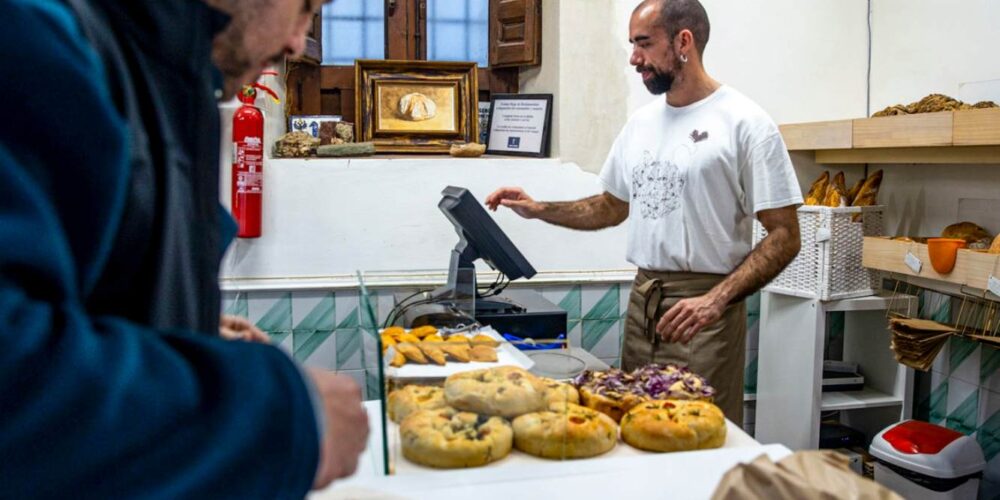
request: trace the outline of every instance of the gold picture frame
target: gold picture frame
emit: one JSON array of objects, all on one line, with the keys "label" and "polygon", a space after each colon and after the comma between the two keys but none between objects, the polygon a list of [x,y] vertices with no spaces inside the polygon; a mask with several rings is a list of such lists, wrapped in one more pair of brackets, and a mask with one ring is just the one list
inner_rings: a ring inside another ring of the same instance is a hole
[{"label": "gold picture frame", "polygon": [[378,153],[447,153],[453,144],[478,142],[478,88],[477,67],[475,63],[451,62],[375,60],[357,60],[355,64],[357,124],[358,141],[373,142]]}]

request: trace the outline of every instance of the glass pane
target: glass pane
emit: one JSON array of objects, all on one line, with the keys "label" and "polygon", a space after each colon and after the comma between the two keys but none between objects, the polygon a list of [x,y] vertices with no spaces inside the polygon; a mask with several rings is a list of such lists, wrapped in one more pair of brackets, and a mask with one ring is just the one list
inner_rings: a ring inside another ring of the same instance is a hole
[{"label": "glass pane", "polygon": [[488,67],[488,10],[489,0],[427,0],[427,12],[428,60],[445,61],[474,61],[481,67]]},{"label": "glass pane", "polygon": [[384,30],[385,22],[383,2],[374,2],[370,0],[338,0],[323,6],[323,64],[334,65],[353,65],[355,59],[383,59],[385,55],[385,41]]}]

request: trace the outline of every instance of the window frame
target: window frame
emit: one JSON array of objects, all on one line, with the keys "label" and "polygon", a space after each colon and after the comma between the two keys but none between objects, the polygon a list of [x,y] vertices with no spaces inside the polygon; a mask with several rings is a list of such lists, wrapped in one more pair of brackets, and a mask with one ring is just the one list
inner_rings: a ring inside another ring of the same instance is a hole
[{"label": "window frame", "polygon": [[[341,115],[345,121],[355,122],[355,71],[353,65],[345,66],[322,65],[322,12],[314,20],[307,44],[307,54],[303,57],[288,61],[286,68],[286,115]],[[427,0],[383,0],[385,4],[385,60],[425,60],[427,55]],[[490,45],[488,59],[495,61],[494,39],[502,28],[496,27],[498,12],[509,10],[509,3],[524,3],[524,9],[531,9],[535,15],[528,29],[531,39],[526,43],[535,45],[534,59],[528,65],[540,65],[541,41],[540,26],[541,0],[489,0],[489,27]],[[509,65],[502,67],[478,68],[479,102],[486,102],[493,93],[517,93],[519,89],[519,65]]]}]

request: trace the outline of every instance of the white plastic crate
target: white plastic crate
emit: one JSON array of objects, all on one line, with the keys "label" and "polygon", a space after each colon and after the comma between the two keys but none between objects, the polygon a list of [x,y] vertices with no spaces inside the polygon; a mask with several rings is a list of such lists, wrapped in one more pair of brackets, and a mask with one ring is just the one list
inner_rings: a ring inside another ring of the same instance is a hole
[{"label": "white plastic crate", "polygon": [[[883,206],[835,208],[812,206],[803,206],[798,209],[801,243],[800,253],[788,267],[764,289],[774,293],[824,300],[834,300],[872,295],[879,290],[879,273],[861,266],[864,236],[880,236],[884,235]],[[767,235],[767,231],[755,220],[754,235],[754,245],[758,243]],[[856,214],[863,214],[859,223],[853,220]]]}]

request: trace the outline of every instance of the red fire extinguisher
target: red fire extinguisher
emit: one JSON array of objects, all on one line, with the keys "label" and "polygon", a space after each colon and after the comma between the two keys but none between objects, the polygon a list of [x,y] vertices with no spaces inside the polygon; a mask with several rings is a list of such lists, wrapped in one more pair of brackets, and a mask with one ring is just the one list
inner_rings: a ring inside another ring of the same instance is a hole
[{"label": "red fire extinguisher", "polygon": [[232,211],[238,225],[238,238],[257,238],[261,236],[262,201],[263,193],[264,127],[264,118],[262,112],[254,105],[257,95],[257,89],[265,90],[277,101],[277,95],[270,89],[262,85],[256,83],[244,87],[239,96],[242,105],[233,116],[232,138],[233,142],[232,187]]}]

